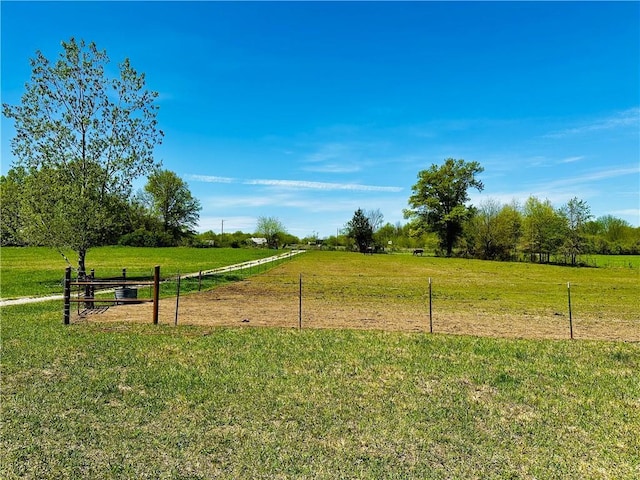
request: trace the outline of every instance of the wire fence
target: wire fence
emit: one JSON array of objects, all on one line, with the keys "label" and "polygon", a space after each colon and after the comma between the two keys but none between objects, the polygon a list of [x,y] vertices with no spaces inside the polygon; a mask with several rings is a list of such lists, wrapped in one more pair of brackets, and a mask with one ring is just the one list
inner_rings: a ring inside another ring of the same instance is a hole
[{"label": "wire fence", "polygon": [[[640,342],[640,298],[634,290],[614,283],[604,284],[585,282],[507,281],[503,278],[459,279],[405,275],[335,275],[318,272],[300,272],[272,270],[266,265],[255,265],[243,270],[182,278],[162,283],[165,299],[161,301],[160,323],[190,325],[231,326],[260,326],[302,328],[368,329],[459,334],[519,338],[553,338],[602,339]],[[135,318],[132,308],[128,306],[127,319]]]}]

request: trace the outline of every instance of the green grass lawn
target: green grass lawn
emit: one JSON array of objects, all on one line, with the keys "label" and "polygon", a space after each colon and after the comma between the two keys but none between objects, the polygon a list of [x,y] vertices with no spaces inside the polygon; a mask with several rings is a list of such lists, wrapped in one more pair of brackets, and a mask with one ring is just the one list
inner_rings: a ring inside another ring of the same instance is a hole
[{"label": "green grass lawn", "polygon": [[[97,277],[107,277],[120,275],[124,267],[129,277],[152,277],[154,265],[160,265],[162,278],[176,275],[178,271],[182,273],[191,273],[271,256],[280,252],[264,249],[241,249],[151,248],[115,247],[101,247],[89,250],[86,259],[87,269],[95,269]],[[3,247],[1,251],[1,286],[0,297],[6,299],[29,296],[61,294],[65,268],[67,264],[63,257],[54,249],[42,247]],[[63,252],[76,268],[76,259],[72,252]]]},{"label": "green grass lawn", "polygon": [[510,340],[439,335],[342,330],[240,329],[85,323],[62,327],[59,302],[2,308],[2,358],[0,478],[165,478],[170,479],[225,478],[323,478],[600,478],[633,479],[640,477],[640,345],[620,342]]},{"label": "green grass lawn", "polygon": [[602,268],[619,268],[640,269],[640,255],[586,255],[582,257],[582,261],[587,265]]}]

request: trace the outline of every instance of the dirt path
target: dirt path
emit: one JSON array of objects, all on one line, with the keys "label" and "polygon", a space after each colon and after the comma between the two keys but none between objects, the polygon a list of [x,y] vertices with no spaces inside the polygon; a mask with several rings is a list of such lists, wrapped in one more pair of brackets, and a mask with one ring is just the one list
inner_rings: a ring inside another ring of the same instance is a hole
[{"label": "dirt path", "polygon": [[5,299],[0,300],[0,307],[28,304],[35,303],[58,300],[60,301],[64,300],[62,295],[51,295],[53,296],[35,297],[20,297],[22,298],[3,300]]}]

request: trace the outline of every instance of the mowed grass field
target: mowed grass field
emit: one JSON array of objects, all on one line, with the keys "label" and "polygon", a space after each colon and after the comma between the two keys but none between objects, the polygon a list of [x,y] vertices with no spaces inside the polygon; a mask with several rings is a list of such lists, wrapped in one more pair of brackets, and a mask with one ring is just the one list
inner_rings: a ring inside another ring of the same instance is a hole
[{"label": "mowed grass field", "polygon": [[[154,265],[161,265],[161,276],[165,278],[174,276],[178,273],[191,273],[267,257],[279,253],[272,250],[261,249],[167,248],[141,248],[112,246],[90,249],[86,258],[86,269],[95,269],[97,277],[110,277],[120,275],[123,268],[127,268],[127,276],[134,278],[149,278],[153,276]],[[4,247],[0,250],[1,278],[0,298],[7,299],[29,296],[42,296],[62,293],[62,284],[67,263],[64,258],[57,250],[43,247]],[[71,263],[73,268],[77,268],[77,258],[73,252],[66,250],[65,255]]]},{"label": "mowed grass field", "polygon": [[[1,308],[2,322],[0,478],[8,478],[490,478],[601,478],[632,479],[640,477],[640,344],[631,342],[507,339],[412,332],[342,329],[250,328],[133,324],[124,318],[118,323],[82,322],[63,327],[60,301]],[[350,297],[349,289],[358,290],[355,278],[371,278],[370,288],[390,289],[403,276],[423,280],[431,276],[438,288],[457,286],[476,301],[474,289],[482,283],[484,291],[521,278],[560,287],[569,280],[585,288],[593,281],[609,280],[625,299],[639,287],[637,269],[580,269],[398,256],[321,253],[306,253],[258,277],[264,282],[286,282],[300,272],[313,295],[341,299]],[[521,306],[514,289],[504,300]],[[353,270],[349,275],[337,272],[336,263]]]}]

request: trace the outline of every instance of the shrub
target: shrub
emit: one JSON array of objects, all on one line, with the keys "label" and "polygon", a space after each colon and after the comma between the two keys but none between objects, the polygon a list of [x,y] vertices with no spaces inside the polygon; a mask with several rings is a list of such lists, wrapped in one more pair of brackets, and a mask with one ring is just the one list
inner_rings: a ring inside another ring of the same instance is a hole
[{"label": "shrub", "polygon": [[133,232],[124,235],[120,238],[118,243],[123,246],[146,247],[157,247],[174,246],[174,241],[172,236],[164,232],[154,232],[143,229],[138,229]]}]

